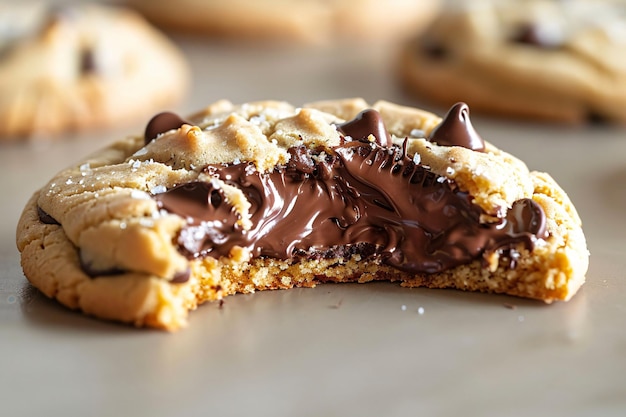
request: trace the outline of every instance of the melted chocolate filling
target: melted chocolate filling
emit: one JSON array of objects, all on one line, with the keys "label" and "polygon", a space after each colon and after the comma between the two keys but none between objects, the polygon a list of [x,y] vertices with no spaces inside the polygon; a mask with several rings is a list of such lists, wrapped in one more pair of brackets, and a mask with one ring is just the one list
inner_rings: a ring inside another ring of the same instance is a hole
[{"label": "melted chocolate filling", "polygon": [[[358,253],[364,258],[375,258],[386,264],[410,273],[434,273],[467,263],[496,251],[512,253],[519,244],[532,251],[536,238],[546,238],[545,216],[540,206],[530,199],[518,200],[504,217],[495,223],[486,224],[479,222],[483,210],[473,203],[470,195],[459,190],[454,182],[433,172],[427,167],[414,163],[399,146],[387,146],[391,141],[376,111],[370,110],[360,114],[355,120],[338,126],[341,133],[354,138],[367,138],[371,132],[379,143],[371,143],[362,140],[346,141],[335,148],[333,154],[317,154],[303,146],[289,149],[292,157],[288,164],[268,173],[259,173],[251,163],[210,165],[205,168],[206,173],[240,189],[250,202],[251,228],[245,231],[238,223],[238,216],[219,187],[209,182],[194,182],[178,186],[155,197],[162,208],[189,220],[178,236],[179,250],[190,258],[227,256],[235,245],[248,249],[253,257],[288,259],[295,257],[320,258],[346,257]],[[448,144],[456,144],[483,151],[484,143],[471,127],[466,107],[457,104],[431,138]]]},{"label": "melted chocolate filling", "polygon": [[[240,225],[238,215],[221,188],[210,182],[194,182],[177,186],[155,197],[160,207],[188,219],[177,238],[179,250],[189,258],[227,256],[235,246],[248,249],[253,257],[324,259],[347,258],[358,254],[363,259],[378,259],[383,263],[411,273],[436,273],[499,252],[509,257],[511,269],[516,266],[518,245],[532,250],[537,239],[547,238],[545,213],[532,199],[517,200],[504,217],[493,223],[481,223],[482,209],[473,203],[470,195],[459,190],[453,181],[432,172],[428,167],[414,163],[406,154],[406,140],[402,148],[393,144],[380,116],[375,110],[365,110],[353,120],[336,126],[344,138],[331,154],[316,152],[303,146],[290,148],[290,162],[268,173],[259,173],[251,163],[207,165],[205,173],[240,189],[251,204],[251,227],[245,231]],[[448,113],[442,122],[431,134],[429,140],[445,146],[460,146],[484,152],[484,142],[471,126],[467,105],[458,102]],[[161,133],[188,123],[173,113],[161,113],[152,119],[146,129],[145,138],[147,143]],[[91,276],[114,275],[125,272],[119,269],[97,270],[81,260],[82,269]],[[39,221],[48,224],[60,224],[38,206]],[[188,269],[174,275],[172,283],[188,282],[191,273]],[[370,133],[377,139],[369,142]]]}]

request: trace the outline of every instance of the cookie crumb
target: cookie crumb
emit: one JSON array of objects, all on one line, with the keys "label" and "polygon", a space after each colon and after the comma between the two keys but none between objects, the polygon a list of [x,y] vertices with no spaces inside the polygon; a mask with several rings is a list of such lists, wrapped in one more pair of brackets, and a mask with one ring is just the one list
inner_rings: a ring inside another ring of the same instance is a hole
[{"label": "cookie crumb", "polygon": [[503,305],[505,308],[513,310],[517,308],[517,306],[513,304],[508,303],[504,303]]}]

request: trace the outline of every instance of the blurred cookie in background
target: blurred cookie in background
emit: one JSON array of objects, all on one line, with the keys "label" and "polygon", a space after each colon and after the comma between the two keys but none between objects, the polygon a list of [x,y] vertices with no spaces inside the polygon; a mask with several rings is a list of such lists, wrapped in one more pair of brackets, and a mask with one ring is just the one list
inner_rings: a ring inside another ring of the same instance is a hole
[{"label": "blurred cookie in background", "polygon": [[268,40],[291,43],[296,42],[318,44],[349,40],[391,40],[405,37],[425,26],[433,17],[437,11],[440,0],[391,0],[387,1],[371,0],[235,0],[228,1],[210,0],[185,0],[171,1],[127,0],[128,4],[134,7],[159,26],[183,32],[259,40]]},{"label": "blurred cookie in background", "polygon": [[450,1],[432,24],[405,47],[400,60],[399,74],[406,87],[419,98],[445,107],[459,101],[467,101],[474,113],[481,112],[504,116],[571,123],[594,121],[626,122],[626,3],[621,1],[601,1],[581,0],[559,1],[542,0],[510,1],[481,0],[472,2]]},{"label": "blurred cookie in background", "polygon": [[0,142],[12,141],[33,137],[50,138],[67,131],[120,124],[142,118],[180,99],[185,91],[188,80],[188,68],[184,58],[175,45],[133,11],[96,5],[52,7],[44,3],[0,3]]}]

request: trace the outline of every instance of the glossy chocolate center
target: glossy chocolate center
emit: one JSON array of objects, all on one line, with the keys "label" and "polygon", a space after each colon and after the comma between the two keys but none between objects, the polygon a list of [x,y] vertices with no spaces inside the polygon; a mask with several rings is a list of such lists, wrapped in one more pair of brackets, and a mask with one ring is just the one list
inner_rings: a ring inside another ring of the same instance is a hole
[{"label": "glossy chocolate center", "polygon": [[433,173],[423,166],[417,165],[397,147],[387,148],[360,142],[351,142],[335,148],[335,154],[320,162],[304,147],[291,152],[299,154],[299,160],[269,173],[258,173],[251,164],[245,163],[227,166],[210,165],[205,172],[242,190],[251,203],[251,228],[245,231],[237,224],[238,216],[219,188],[208,182],[196,182],[179,186],[156,197],[161,207],[188,219],[189,223],[180,233],[178,240],[180,250],[190,258],[227,256],[235,245],[248,249],[253,257],[288,259],[298,256],[315,258],[319,253],[333,254],[350,252],[349,247],[367,248],[367,256],[404,271],[416,273],[435,273],[463,264],[495,251],[514,250],[519,243],[531,250],[537,237],[545,237],[545,227],[542,209],[531,200],[519,200],[502,220],[493,224],[481,224],[479,220],[482,210],[472,203],[469,195],[458,190],[453,182]]},{"label": "glossy chocolate center", "polygon": [[[267,257],[287,260],[302,257],[311,259],[343,257],[357,254],[411,273],[436,273],[498,252],[510,255],[521,246],[531,251],[536,241],[547,237],[545,215],[540,206],[529,198],[516,201],[502,218],[487,224],[480,221],[483,210],[472,202],[472,196],[459,190],[453,181],[434,173],[427,167],[416,163],[406,155],[406,148],[393,145],[378,112],[366,109],[353,120],[336,126],[345,137],[343,143],[328,153],[317,152],[303,146],[290,148],[290,161],[271,172],[259,173],[251,163],[209,165],[205,169],[206,174],[241,190],[250,203],[250,229],[240,227],[238,214],[216,181],[194,182],[177,186],[155,197],[161,208],[187,219],[187,224],[178,235],[179,250],[189,258],[228,256],[234,247],[246,248],[253,257]],[[461,103],[454,105],[429,139],[444,146],[461,146],[478,151],[484,151],[484,143],[471,126],[467,105]],[[370,134],[377,138],[371,143]]]}]

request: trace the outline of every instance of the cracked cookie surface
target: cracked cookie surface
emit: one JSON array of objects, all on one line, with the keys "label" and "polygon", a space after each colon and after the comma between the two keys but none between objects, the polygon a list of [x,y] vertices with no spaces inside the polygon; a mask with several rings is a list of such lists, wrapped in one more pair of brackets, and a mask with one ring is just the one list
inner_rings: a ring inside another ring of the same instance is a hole
[{"label": "cracked cookie surface", "polygon": [[148,124],[144,136],[127,137],[61,171],[29,200],[16,231],[25,276],[41,291],[68,306],[94,316],[145,326],[175,329],[185,325],[188,311],[207,301],[215,301],[233,293],[335,282],[399,281],[404,285],[495,292],[549,301],[570,299],[583,283],[589,260],[580,219],[565,193],[548,174],[529,171],[524,163],[480,138],[471,126],[467,105],[455,105],[443,120],[431,113],[382,101],[370,105],[359,98],[310,103],[298,108],[283,102],[266,101],[234,105],[227,101],[219,101],[184,119],[172,114],[158,114]]}]

